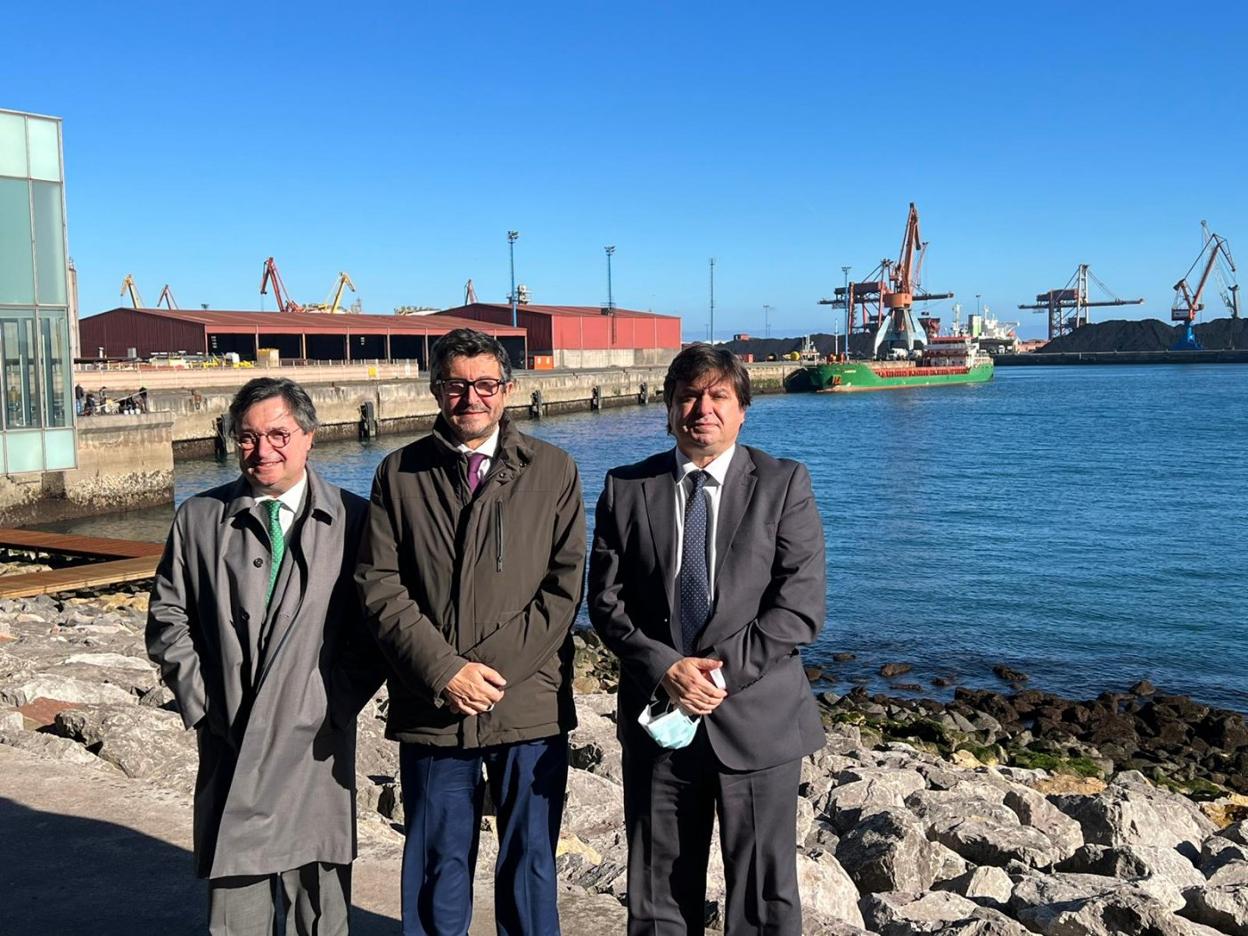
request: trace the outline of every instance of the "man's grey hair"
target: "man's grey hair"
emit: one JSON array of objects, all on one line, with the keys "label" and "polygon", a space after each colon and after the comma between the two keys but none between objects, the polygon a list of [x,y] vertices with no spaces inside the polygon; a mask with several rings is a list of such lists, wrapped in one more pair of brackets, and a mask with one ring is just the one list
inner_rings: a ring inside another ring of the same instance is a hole
[{"label": "man's grey hair", "polygon": [[294,381],[288,378],[258,377],[247,382],[234,396],[228,411],[230,433],[236,433],[246,411],[255,405],[275,397],[281,397],[298,425],[304,432],[310,433],[316,430],[319,424],[314,404],[305,390]]},{"label": "man's grey hair", "polygon": [[508,353],[499,340],[494,337],[470,328],[460,328],[451,331],[437,340],[432,349],[429,370],[431,382],[446,378],[450,360],[456,357],[474,357],[482,355],[491,355],[499,362],[502,380],[508,383],[512,380],[512,369]]}]

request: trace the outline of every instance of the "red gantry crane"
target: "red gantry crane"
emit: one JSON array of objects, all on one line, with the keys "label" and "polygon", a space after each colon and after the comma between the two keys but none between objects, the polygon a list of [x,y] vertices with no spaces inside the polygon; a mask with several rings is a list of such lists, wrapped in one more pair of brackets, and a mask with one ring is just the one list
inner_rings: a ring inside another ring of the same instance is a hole
[{"label": "red gantry crane", "polygon": [[289,294],[285,288],[277,268],[274,258],[270,256],[265,261],[260,293],[267,294],[267,287],[271,283],[273,287],[273,293],[279,312],[304,312],[306,308],[290,298]]},{"label": "red gantry crane", "polygon": [[[1204,244],[1200,253],[1183,278],[1174,285],[1175,294],[1171,312],[1172,321],[1185,323],[1185,334],[1173,346],[1172,350],[1200,350],[1201,346],[1194,332],[1193,324],[1198,314],[1204,307],[1202,300],[1205,287],[1211,274],[1216,270],[1224,285],[1222,296],[1230,310],[1232,318],[1238,318],[1238,286],[1233,280],[1236,269],[1232,259],[1225,239],[1209,230],[1206,222],[1202,221]],[[1204,260],[1204,268],[1194,291],[1189,287],[1188,278]],[[1219,263],[1219,258],[1224,262],[1226,270]]]},{"label": "red gantry crane", "polygon": [[903,345],[908,350],[926,342],[926,332],[916,326],[912,312],[913,302],[953,298],[954,292],[928,293],[921,288],[922,267],[928,244],[921,239],[918,210],[915,203],[911,203],[897,261],[887,258],[881,260],[869,279],[835,288],[833,299],[821,299],[818,303],[847,309],[847,327],[850,332],[875,331],[874,347],[877,353],[886,342],[895,347]]},{"label": "red gantry crane", "polygon": [[172,311],[180,308],[176,302],[173,295],[169,284],[165,284],[158,300],[157,307],[159,308],[162,302],[166,304],[167,308]]}]

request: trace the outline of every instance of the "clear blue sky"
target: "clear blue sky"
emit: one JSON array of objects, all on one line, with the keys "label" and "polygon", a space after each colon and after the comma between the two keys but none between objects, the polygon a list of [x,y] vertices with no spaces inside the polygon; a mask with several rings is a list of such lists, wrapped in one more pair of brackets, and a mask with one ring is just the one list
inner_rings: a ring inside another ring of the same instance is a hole
[{"label": "clear blue sky", "polygon": [[1120,296],[1146,296],[1146,306],[1098,312],[1098,317],[1167,317],[1173,286],[1199,251],[1203,218],[1248,260],[1245,105],[1248,14],[1239,2],[1177,8],[1173,3],[988,5],[955,16],[935,4],[583,2],[564,3],[75,4],[53,17],[33,3],[5,11],[7,43],[0,65],[0,106],[63,116],[71,252],[78,266],[83,314],[118,306],[121,278],[133,272],[149,305],[168,281],[183,307],[258,308],[261,264],[272,253],[297,300],[325,298],[339,270],[349,271],[369,312],[388,312],[398,304],[454,306],[471,276],[480,299],[503,301],[508,290],[507,229],[518,229],[517,276],[538,303],[597,304],[606,298],[605,244],[614,244],[614,294],[617,305],[681,314],[687,338],[706,334],[709,257],[716,257],[716,336],[762,331],[763,304],[771,304],[773,335],[832,329],[829,312],[815,303],[842,282],[841,264],[862,276],[899,248],[908,201],[918,202],[928,251],[923,284],[974,309],[976,293],[1003,319],[1025,318],[1024,334],[1041,334],[1044,316],[1014,309],[1041,290],[1063,286],[1082,260]]}]

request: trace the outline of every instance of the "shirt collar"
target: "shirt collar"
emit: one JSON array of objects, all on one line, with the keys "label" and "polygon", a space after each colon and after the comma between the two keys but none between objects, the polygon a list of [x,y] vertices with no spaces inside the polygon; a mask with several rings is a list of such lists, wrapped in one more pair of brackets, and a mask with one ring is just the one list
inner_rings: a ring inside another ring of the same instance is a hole
[{"label": "shirt collar", "polygon": [[500,434],[500,427],[496,426],[494,430],[479,447],[472,448],[465,444],[461,444],[457,446],[457,450],[462,453],[469,454],[480,454],[493,461],[495,457],[499,442]]},{"label": "shirt collar", "polygon": [[[736,447],[734,443],[702,469],[709,475],[714,484],[720,485],[724,483],[728,469],[734,455]],[[681,483],[692,471],[700,470],[677,446],[675,450],[676,466],[676,482]]]},{"label": "shirt collar", "polygon": [[278,500],[288,509],[297,515],[302,507],[308,486],[308,474],[306,468],[298,482],[282,494],[275,497],[270,495],[260,495],[255,498],[256,503],[272,500]]}]

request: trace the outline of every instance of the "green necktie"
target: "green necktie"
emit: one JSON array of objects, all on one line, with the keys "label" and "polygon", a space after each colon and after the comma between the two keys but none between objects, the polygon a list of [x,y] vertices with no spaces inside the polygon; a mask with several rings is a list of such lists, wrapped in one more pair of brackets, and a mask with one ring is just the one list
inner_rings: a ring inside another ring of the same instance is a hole
[{"label": "green necktie", "polygon": [[273,590],[286,549],[284,536],[279,518],[282,506],[280,500],[273,499],[263,502],[269,513],[269,525],[268,530],[270,539],[272,559],[270,571],[270,579],[266,596],[266,607],[271,599]]}]

